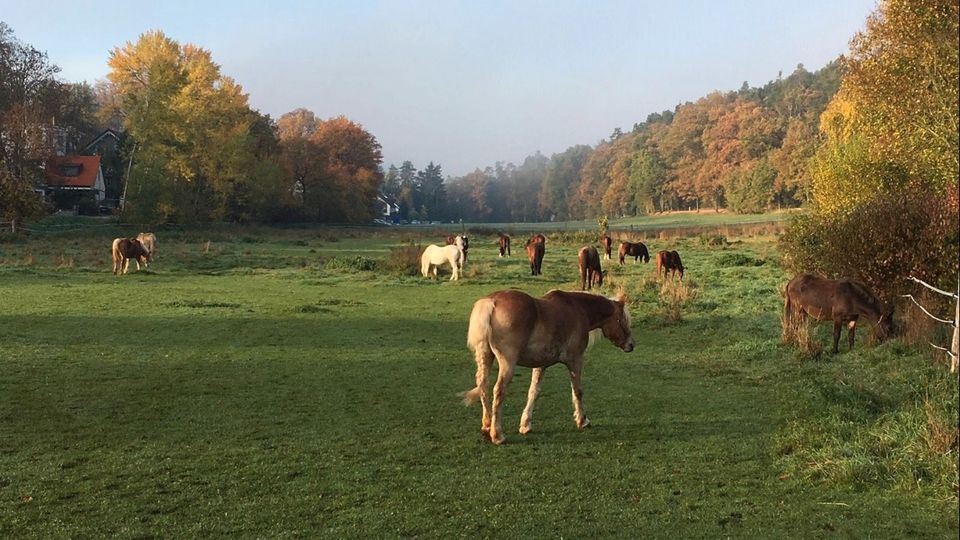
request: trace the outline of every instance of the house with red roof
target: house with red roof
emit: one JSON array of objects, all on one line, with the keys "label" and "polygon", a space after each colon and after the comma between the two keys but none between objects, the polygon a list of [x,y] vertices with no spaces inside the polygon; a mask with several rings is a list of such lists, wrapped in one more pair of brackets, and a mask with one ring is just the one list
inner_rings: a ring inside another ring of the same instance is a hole
[{"label": "house with red roof", "polygon": [[49,158],[45,165],[45,195],[50,195],[56,205],[62,208],[68,208],[85,203],[90,204],[95,209],[105,197],[105,187],[100,156],[63,155]]}]

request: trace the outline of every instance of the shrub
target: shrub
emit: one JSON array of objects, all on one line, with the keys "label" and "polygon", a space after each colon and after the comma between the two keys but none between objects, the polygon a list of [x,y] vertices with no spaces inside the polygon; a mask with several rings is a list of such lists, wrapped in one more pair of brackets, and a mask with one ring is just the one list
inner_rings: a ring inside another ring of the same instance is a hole
[{"label": "shrub", "polygon": [[723,267],[752,266],[761,266],[765,264],[765,260],[756,258],[742,253],[727,253],[720,256],[717,260],[718,266]]},{"label": "shrub", "polygon": [[383,261],[383,268],[388,272],[395,274],[407,276],[414,276],[419,274],[420,270],[420,257],[422,250],[421,246],[412,242],[408,242],[400,246],[392,247]]},{"label": "shrub", "polygon": [[699,241],[701,245],[708,246],[725,246],[729,244],[729,243],[725,235],[719,234],[708,234],[704,233],[699,236]]},{"label": "shrub", "polygon": [[897,294],[914,291],[913,284],[904,279],[913,276],[946,289],[954,289],[957,279],[958,246],[960,239],[958,228],[958,196],[956,190],[934,191],[919,186],[908,186],[895,192],[882,194],[846,213],[808,212],[796,217],[780,240],[783,265],[792,272],[812,272],[831,277],[849,277],[861,280],[886,300],[891,300]]},{"label": "shrub", "polygon": [[377,267],[377,262],[376,260],[360,256],[349,257],[345,256],[336,256],[326,261],[323,265],[325,269],[332,270],[359,271],[374,271]]}]

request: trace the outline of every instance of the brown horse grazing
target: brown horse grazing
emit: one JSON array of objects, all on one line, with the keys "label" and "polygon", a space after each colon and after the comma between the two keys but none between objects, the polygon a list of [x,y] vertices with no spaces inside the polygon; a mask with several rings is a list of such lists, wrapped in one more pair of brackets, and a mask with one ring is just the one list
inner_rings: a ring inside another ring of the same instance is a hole
[{"label": "brown horse grazing", "polygon": [[129,259],[136,260],[138,272],[140,269],[140,263],[146,264],[149,253],[140,241],[135,238],[116,238],[112,244],[112,249],[113,273],[116,275],[120,273],[126,274],[129,266]]},{"label": "brown horse grazing", "polygon": [[619,264],[623,266],[625,257],[630,256],[634,257],[635,264],[639,258],[642,258],[644,263],[648,263],[650,259],[649,253],[647,247],[641,242],[636,243],[628,242],[621,242],[618,252],[619,254]]},{"label": "brown horse grazing", "polygon": [[604,254],[605,260],[611,260],[612,238],[608,235],[604,235],[600,237],[600,241]]},{"label": "brown horse grazing", "polygon": [[[149,232],[147,233],[140,232],[136,238],[144,247],[148,251],[147,262],[148,263],[152,262],[156,254],[157,239],[154,233]],[[146,263],[144,267],[149,267]]]},{"label": "brown horse grazing", "polygon": [[502,257],[511,255],[511,241],[510,236],[502,233],[498,233],[499,252],[499,256]]},{"label": "brown horse grazing", "polygon": [[[582,403],[581,373],[586,349],[598,332],[627,353],[634,349],[626,298],[622,296],[612,299],[587,293],[552,290],[538,300],[520,291],[509,290],[496,292],[474,303],[470,318],[467,344],[474,352],[477,366],[476,387],[463,393],[464,403],[469,405],[479,397],[482,405],[482,431],[495,445],[505,442],[502,427],[502,408],[505,392],[518,365],[533,368],[526,406],[521,417],[519,432],[525,434],[530,431],[534,403],[539,392],[542,375],[547,367],[559,363],[567,367],[571,382],[575,425],[581,429],[589,425]],[[488,392],[487,377],[494,359],[498,361],[499,371],[493,391],[492,405]]]},{"label": "brown horse grazing", "polygon": [[785,294],[784,317],[788,324],[793,322],[794,317],[799,317],[800,322],[805,322],[807,315],[818,321],[832,320],[834,324],[833,333],[833,353],[839,353],[838,347],[842,325],[846,324],[848,328],[848,341],[851,351],[854,344],[857,319],[862,315],[874,322],[874,333],[879,340],[885,339],[894,332],[893,306],[884,306],[870,290],[861,282],[848,279],[833,280],[809,274],[801,274],[788,281]]},{"label": "brown horse grazing", "polygon": [[603,275],[598,251],[592,246],[585,246],[578,252],[578,265],[580,277],[581,290],[591,289],[595,282],[597,286],[601,286],[603,281]]},{"label": "brown horse grazing", "polygon": [[526,246],[526,251],[531,270],[531,275],[542,275],[542,263],[545,252],[545,247],[544,242],[529,242]]},{"label": "brown horse grazing", "polygon": [[656,258],[656,271],[658,278],[662,272],[665,279],[669,270],[671,277],[675,277],[679,273],[680,282],[683,280],[684,268],[680,257],[677,251],[670,251],[662,250],[657,253]]}]

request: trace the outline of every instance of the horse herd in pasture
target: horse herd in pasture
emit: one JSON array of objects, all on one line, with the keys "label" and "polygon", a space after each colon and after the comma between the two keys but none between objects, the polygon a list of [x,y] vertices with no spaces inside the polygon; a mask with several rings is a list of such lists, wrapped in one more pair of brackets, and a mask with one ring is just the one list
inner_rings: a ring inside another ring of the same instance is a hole
[{"label": "horse herd in pasture", "polygon": [[[479,399],[481,403],[481,431],[485,438],[497,445],[506,442],[502,425],[502,407],[505,394],[517,366],[530,367],[532,374],[526,404],[520,418],[519,433],[530,433],[534,406],[545,369],[556,364],[563,364],[567,369],[571,384],[574,423],[579,430],[591,425],[584,411],[581,374],[586,350],[600,334],[626,353],[634,349],[627,298],[623,294],[608,298],[583,291],[602,285],[604,276],[600,254],[596,247],[588,244],[577,252],[580,292],[552,290],[539,299],[517,290],[500,290],[475,301],[469,320],[467,346],[474,352],[476,365],[475,387],[460,394],[467,406]],[[805,323],[808,318],[833,321],[833,353],[837,352],[842,326],[847,325],[849,346],[853,349],[856,325],[861,316],[873,322],[874,333],[881,341],[893,333],[893,307],[884,305],[862,282],[848,279],[831,280],[808,274],[801,274],[790,280],[785,291],[784,324]],[[655,254],[656,276],[684,279],[684,266],[678,251],[662,250]],[[532,276],[540,275],[546,244],[545,235],[535,233],[525,244]],[[651,261],[649,251],[644,243],[623,241],[618,247],[619,264],[623,265],[627,257],[634,257],[634,263]],[[500,233],[498,237],[499,257],[510,255],[510,236]],[[599,240],[605,260],[611,260],[613,239],[604,234]],[[494,360],[498,363],[498,374],[490,394],[488,377]],[[466,236],[448,238],[448,248],[467,244]],[[462,265],[454,270],[454,279],[458,279]],[[461,258],[451,256],[451,260],[466,260],[465,252]]]},{"label": "horse herd in pasture", "polygon": [[[571,385],[575,424],[580,430],[590,425],[583,408],[581,375],[586,349],[601,335],[626,353],[634,349],[627,298],[622,294],[609,298],[584,291],[603,285],[605,272],[601,267],[601,255],[595,246],[587,245],[577,252],[580,292],[552,290],[538,299],[516,290],[503,290],[492,293],[474,302],[469,321],[467,345],[474,352],[476,365],[476,387],[461,394],[466,405],[480,399],[482,407],[481,430],[487,439],[496,444],[505,442],[502,425],[502,407],[505,393],[517,366],[530,367],[533,372],[519,428],[521,434],[530,433],[534,405],[545,369],[560,363],[567,368]],[[849,348],[853,348],[857,322],[862,317],[871,322],[876,338],[883,340],[894,332],[893,308],[883,303],[861,282],[849,279],[834,280],[801,273],[788,282],[784,295],[784,324],[805,324],[808,319],[833,322],[833,352],[837,353],[842,328],[847,327]],[[421,255],[422,277],[437,277],[439,266],[450,265],[454,281],[460,279],[470,246],[468,235],[447,236],[445,245],[428,245]],[[154,233],[141,233],[136,237],[114,239],[111,249],[114,275],[126,274],[131,260],[146,268],[156,257],[158,241]],[[684,266],[677,251],[660,250],[655,255],[656,276],[684,279]],[[543,234],[534,234],[524,244],[532,276],[540,275],[547,241]],[[634,257],[634,263],[651,261],[649,251],[642,242],[620,242],[618,252],[619,264],[623,266],[627,257]],[[510,236],[500,232],[498,236],[499,257],[511,256]],[[611,260],[613,240],[607,235],[601,235],[600,242],[604,260]],[[498,363],[499,371],[490,396],[488,376],[494,360]]]}]

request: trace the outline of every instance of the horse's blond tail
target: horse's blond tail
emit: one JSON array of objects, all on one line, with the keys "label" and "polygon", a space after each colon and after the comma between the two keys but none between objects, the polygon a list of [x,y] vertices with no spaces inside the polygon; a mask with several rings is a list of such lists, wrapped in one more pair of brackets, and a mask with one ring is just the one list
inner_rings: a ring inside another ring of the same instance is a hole
[{"label": "horse's blond tail", "polygon": [[117,272],[117,266],[118,262],[122,263],[123,258],[119,248],[120,239],[118,238],[113,241],[111,248],[111,257],[113,264],[113,273],[116,274]]},{"label": "horse's blond tail", "polygon": [[[490,362],[489,358],[492,354],[489,341],[492,328],[491,323],[495,302],[489,298],[482,298],[475,303],[471,313],[467,338],[467,345],[475,354],[478,371],[489,369]],[[462,396],[465,407],[471,405],[481,394],[481,389],[479,385],[458,395]]]}]

